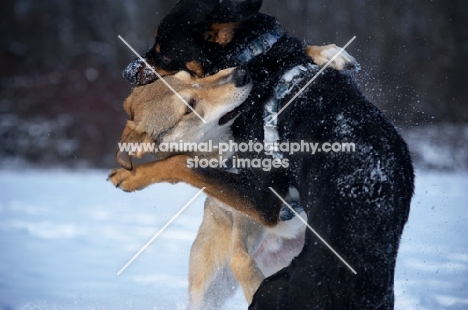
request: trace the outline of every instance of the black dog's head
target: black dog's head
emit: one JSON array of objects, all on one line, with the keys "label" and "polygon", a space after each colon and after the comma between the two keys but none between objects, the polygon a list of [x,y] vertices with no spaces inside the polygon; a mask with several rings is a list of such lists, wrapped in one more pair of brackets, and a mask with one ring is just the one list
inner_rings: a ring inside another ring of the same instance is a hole
[{"label": "black dog's head", "polygon": [[[262,0],[180,0],[162,21],[155,33],[155,43],[144,56],[145,60],[162,76],[172,74],[181,70],[189,71],[192,75],[201,77],[237,64],[224,57],[230,48],[229,44],[233,39],[235,34],[242,31],[244,24],[256,16],[262,4]],[[123,76],[134,85],[142,85],[150,83],[157,79],[156,75],[139,59],[135,59],[124,71]],[[262,31],[259,26],[254,24],[248,27],[250,31]],[[272,23],[276,24],[276,20]]]}]

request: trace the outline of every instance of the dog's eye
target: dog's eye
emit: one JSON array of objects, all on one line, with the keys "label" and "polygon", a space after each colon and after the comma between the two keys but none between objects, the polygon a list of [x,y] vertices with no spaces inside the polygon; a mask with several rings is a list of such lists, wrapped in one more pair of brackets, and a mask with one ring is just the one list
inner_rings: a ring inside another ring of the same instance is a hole
[{"label": "dog's eye", "polygon": [[195,111],[196,101],[196,100],[192,98],[188,101],[188,105],[192,108],[190,108],[187,106],[186,114],[189,114],[193,112],[194,109]]}]

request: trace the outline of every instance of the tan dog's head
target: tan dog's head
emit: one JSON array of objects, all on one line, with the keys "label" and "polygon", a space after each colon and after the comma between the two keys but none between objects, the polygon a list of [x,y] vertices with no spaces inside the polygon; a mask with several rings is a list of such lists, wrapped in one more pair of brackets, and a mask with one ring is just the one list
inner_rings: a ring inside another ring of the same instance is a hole
[{"label": "tan dog's head", "polygon": [[[246,70],[230,68],[221,71],[214,75],[203,78],[197,78],[183,71],[171,76],[164,78],[186,102],[207,122],[205,123],[160,80],[144,86],[136,87],[124,103],[124,108],[129,118],[122,134],[121,143],[145,143],[158,145],[162,143],[179,142],[190,142],[201,143],[210,140],[219,140],[228,133],[231,124],[240,112],[240,106],[247,98],[252,87],[251,80]],[[131,157],[141,158],[148,150],[141,149],[137,151],[129,152],[118,151],[116,158],[119,164],[130,171],[133,167]],[[158,154],[159,160],[170,155],[164,154]]]}]

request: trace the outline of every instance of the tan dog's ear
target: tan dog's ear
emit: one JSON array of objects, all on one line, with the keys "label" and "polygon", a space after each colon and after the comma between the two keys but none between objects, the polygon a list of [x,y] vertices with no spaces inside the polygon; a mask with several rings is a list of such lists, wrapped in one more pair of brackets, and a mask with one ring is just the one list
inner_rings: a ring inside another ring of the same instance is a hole
[{"label": "tan dog's ear", "polygon": [[[127,121],[127,123],[122,134],[121,142],[119,144],[119,149],[116,155],[116,159],[119,165],[128,170],[132,170],[133,166],[131,156],[136,156],[138,157],[144,154],[134,154],[130,152],[135,152],[135,148],[132,148],[132,143],[143,143],[146,139],[147,136],[146,133],[140,133],[135,130],[135,123],[132,121]],[[128,150],[124,150],[125,147]]]},{"label": "tan dog's ear", "polygon": [[211,29],[205,33],[205,40],[211,42],[217,43],[224,46],[225,45],[232,41],[236,30],[240,24],[239,22],[232,22],[228,23],[216,23],[212,24]]}]

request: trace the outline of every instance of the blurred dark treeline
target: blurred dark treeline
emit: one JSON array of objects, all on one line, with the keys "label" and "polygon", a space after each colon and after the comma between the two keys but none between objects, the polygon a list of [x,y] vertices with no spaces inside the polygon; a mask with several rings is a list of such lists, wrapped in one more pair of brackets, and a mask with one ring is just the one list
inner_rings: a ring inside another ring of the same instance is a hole
[{"label": "blurred dark treeline", "polygon": [[[131,87],[121,76],[122,69],[135,57],[116,36],[121,35],[140,53],[152,45],[154,29],[176,1],[172,0],[40,0],[7,0],[0,3],[0,66],[0,158],[24,160],[41,165],[89,166],[104,167],[115,166],[113,158],[126,117],[122,108],[123,99],[129,94]],[[385,112],[390,119],[400,127],[407,128],[428,124],[468,122],[467,62],[468,56],[468,0],[410,0],[404,1],[364,0],[292,0],[286,1],[264,0],[262,11],[276,16],[289,32],[316,45],[335,43],[343,47],[354,35],[358,37],[347,50],[361,62],[362,70],[356,75],[366,96]]]}]

